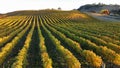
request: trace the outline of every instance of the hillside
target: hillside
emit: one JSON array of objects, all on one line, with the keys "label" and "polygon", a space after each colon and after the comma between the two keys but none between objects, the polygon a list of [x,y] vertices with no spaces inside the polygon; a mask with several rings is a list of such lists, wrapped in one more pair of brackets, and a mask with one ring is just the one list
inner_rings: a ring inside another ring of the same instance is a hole
[{"label": "hillside", "polygon": [[26,11],[19,11],[8,13],[7,12],[7,17],[3,18],[0,19],[0,68],[102,68],[120,68],[120,23],[118,22],[109,22],[101,21],[89,16],[88,15],[78,11],[66,11],[46,10],[42,10],[36,11],[32,10]]},{"label": "hillside", "polygon": [[60,11],[56,10],[51,10],[47,9],[45,10],[25,10],[17,11],[6,13],[6,15],[11,16],[20,16],[29,15],[27,16],[32,15],[34,15],[47,14],[55,12],[53,13],[58,12]]},{"label": "hillside", "polygon": [[0,18],[3,18],[7,16],[4,14],[0,14]]},{"label": "hillside", "polygon": [[107,9],[112,13],[116,13],[120,14],[120,5],[112,5],[98,4],[86,4],[88,5],[84,5],[77,9],[80,11],[85,12],[94,12],[92,11],[96,12],[100,12],[102,10]]}]

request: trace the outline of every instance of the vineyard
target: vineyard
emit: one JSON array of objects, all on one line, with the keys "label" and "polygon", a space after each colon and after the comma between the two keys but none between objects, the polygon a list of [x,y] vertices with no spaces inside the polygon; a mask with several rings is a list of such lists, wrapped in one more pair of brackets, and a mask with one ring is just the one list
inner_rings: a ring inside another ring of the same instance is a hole
[{"label": "vineyard", "polygon": [[6,17],[2,18],[0,18],[0,68],[120,68],[120,23],[118,22],[107,22],[98,20],[91,17],[83,13],[81,13],[77,11],[66,11],[48,10],[34,11],[30,10],[32,11],[19,11],[13,12],[6,14]]}]

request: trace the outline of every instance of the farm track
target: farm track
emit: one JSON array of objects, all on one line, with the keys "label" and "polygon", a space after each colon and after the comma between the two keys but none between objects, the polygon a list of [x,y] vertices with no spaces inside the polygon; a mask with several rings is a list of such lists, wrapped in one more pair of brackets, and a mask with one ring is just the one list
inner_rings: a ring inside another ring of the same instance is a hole
[{"label": "farm track", "polygon": [[28,57],[27,55],[28,59],[27,57],[28,61],[28,63],[27,68],[38,68],[42,67],[42,64],[40,56],[39,43],[39,38],[38,34],[37,27],[35,27],[32,37],[32,38],[28,52]]},{"label": "farm track", "polygon": [[42,33],[45,38],[45,44],[47,48],[48,52],[48,53],[52,59],[53,63],[53,68],[65,68],[66,67],[65,62],[61,55],[59,54],[55,48],[56,48],[52,42],[51,43],[50,37],[49,39],[46,33],[45,33],[42,27],[41,28]]}]

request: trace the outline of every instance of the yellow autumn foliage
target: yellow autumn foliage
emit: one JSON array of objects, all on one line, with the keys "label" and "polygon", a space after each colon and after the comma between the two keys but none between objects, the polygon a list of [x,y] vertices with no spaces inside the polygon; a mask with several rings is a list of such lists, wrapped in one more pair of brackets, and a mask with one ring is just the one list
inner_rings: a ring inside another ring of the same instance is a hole
[{"label": "yellow autumn foliage", "polygon": [[85,50],[83,52],[84,57],[85,56],[87,57],[85,58],[89,63],[91,65],[94,67],[100,68],[100,66],[101,66],[103,62],[100,56],[97,56],[93,51]]},{"label": "yellow autumn foliage", "polygon": [[84,18],[88,18],[85,14],[77,13],[72,13],[67,16],[66,17],[66,18],[71,19],[75,19]]}]

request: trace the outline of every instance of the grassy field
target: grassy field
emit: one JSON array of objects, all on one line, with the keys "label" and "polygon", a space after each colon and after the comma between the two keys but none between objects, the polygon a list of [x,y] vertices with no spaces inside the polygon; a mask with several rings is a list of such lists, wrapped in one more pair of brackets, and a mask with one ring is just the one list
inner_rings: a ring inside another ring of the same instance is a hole
[{"label": "grassy field", "polygon": [[78,11],[62,11],[48,10],[34,11],[30,10],[32,11],[18,11],[6,14],[6,17],[0,19],[0,68],[105,68],[120,68],[120,22],[106,22],[95,19],[85,14],[81,13]]}]

